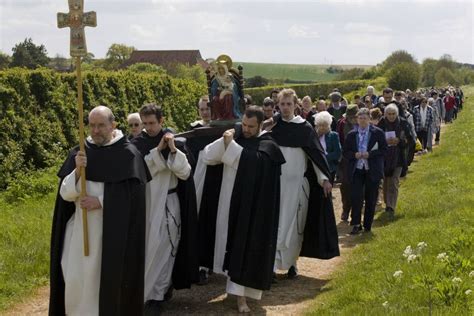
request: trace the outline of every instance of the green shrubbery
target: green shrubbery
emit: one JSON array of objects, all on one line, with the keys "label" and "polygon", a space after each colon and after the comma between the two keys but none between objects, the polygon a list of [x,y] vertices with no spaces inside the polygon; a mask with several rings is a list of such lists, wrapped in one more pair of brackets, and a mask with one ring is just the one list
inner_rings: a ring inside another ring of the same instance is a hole
[{"label": "green shrubbery", "polygon": [[[77,143],[76,83],[74,74],[63,74],[45,69],[30,70],[15,68],[0,72],[0,175],[0,189],[4,189],[19,170],[34,170],[48,167],[64,157],[67,150]],[[164,74],[156,73],[141,73],[125,70],[126,71],[108,72],[99,70],[84,73],[83,81],[84,99],[84,109],[86,113],[95,106],[100,104],[109,106],[117,117],[118,128],[126,131],[126,114],[137,111],[144,103],[153,102],[163,105],[166,118],[166,125],[179,131],[184,129],[197,116],[196,105],[199,98],[206,90],[205,86],[192,80],[174,79]]]},{"label": "green shrubbery", "polygon": [[254,104],[262,104],[264,98],[270,96],[271,90],[276,89],[291,88],[295,90],[297,94],[301,98],[308,95],[313,99],[317,99],[321,95],[328,96],[334,88],[338,88],[341,93],[345,95],[346,94],[355,91],[366,90],[367,86],[370,85],[374,86],[378,91],[386,87],[386,81],[382,78],[378,79],[368,80],[335,81],[313,84],[308,84],[281,86],[271,86],[245,89],[245,94],[251,94]]}]

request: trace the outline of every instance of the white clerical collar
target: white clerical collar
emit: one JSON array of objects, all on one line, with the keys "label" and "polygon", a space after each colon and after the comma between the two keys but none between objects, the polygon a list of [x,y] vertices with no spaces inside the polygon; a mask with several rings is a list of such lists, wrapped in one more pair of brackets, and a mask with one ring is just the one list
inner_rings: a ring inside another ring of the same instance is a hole
[{"label": "white clerical collar", "polygon": [[268,132],[269,131],[263,130],[261,131],[260,131],[259,135],[256,137],[260,137]]},{"label": "white clerical collar", "polygon": [[[121,130],[115,129],[112,133],[112,138],[109,142],[102,146],[109,146],[115,143],[120,140],[123,136],[123,134]],[[91,136],[88,136],[87,139],[88,142],[92,144],[95,144]]]},{"label": "white clerical collar", "polygon": [[306,121],[301,117],[302,116],[297,115],[295,116],[290,120],[285,120],[282,116],[282,120],[289,123],[302,123]]}]

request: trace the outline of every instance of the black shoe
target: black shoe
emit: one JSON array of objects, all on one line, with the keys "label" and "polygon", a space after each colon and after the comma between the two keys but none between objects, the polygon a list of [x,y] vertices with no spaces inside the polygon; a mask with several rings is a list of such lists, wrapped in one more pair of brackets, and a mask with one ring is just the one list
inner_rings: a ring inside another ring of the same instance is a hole
[{"label": "black shoe", "polygon": [[395,212],[394,209],[390,208],[392,207],[388,207],[387,206],[386,211],[388,215],[389,220],[393,220],[395,216]]},{"label": "black shoe", "polygon": [[341,220],[344,221],[348,221],[349,213],[350,212],[346,212],[344,210],[341,216]]},{"label": "black shoe", "polygon": [[288,271],[287,275],[288,279],[292,279],[296,277],[298,274],[295,267],[293,266],[292,265]]},{"label": "black shoe", "polygon": [[350,233],[352,235],[358,235],[362,230],[362,226],[360,225],[355,225]]},{"label": "black shoe", "polygon": [[203,269],[202,268],[199,272],[199,280],[197,284],[198,285],[205,285],[209,283],[207,272]]},{"label": "black shoe", "polygon": [[152,300],[147,300],[144,307],[144,316],[155,316],[160,314],[161,309],[161,305],[163,302],[164,301]]},{"label": "black shoe", "polygon": [[371,228],[368,228],[364,227],[364,232],[366,233],[370,233],[371,232]]},{"label": "black shoe", "polygon": [[271,283],[274,284],[278,283],[277,276],[275,272],[273,272],[272,279]]},{"label": "black shoe", "polygon": [[172,299],[173,295],[173,286],[171,285],[167,291],[164,296],[164,301],[168,301]]}]

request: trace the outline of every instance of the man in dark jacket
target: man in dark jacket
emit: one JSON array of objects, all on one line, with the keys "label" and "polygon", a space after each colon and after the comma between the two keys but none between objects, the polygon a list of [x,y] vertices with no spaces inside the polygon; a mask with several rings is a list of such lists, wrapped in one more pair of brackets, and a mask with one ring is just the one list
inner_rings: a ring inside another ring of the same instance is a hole
[{"label": "man in dark jacket", "polygon": [[[358,129],[350,132],[347,136],[344,145],[343,155],[348,161],[347,175],[351,182],[351,194],[352,208],[351,225],[354,227],[350,234],[357,234],[364,228],[366,232],[370,233],[377,201],[379,184],[384,175],[384,156],[387,149],[387,144],[383,130],[369,124],[370,120],[370,113],[368,109],[364,108],[358,111],[357,115]],[[364,224],[362,228],[361,224],[361,212],[365,201]]]}]

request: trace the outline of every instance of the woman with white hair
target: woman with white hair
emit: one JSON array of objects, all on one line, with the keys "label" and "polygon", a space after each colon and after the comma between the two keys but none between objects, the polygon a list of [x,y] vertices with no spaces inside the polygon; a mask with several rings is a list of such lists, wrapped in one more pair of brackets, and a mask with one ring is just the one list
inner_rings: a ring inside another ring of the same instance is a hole
[{"label": "woman with white hair", "polygon": [[342,152],[338,134],[331,130],[331,125],[333,120],[333,116],[327,111],[323,111],[313,115],[314,119],[315,129],[319,138],[319,140],[325,152],[326,159],[328,163],[331,176],[330,182],[333,183],[337,168],[338,165],[341,158]]},{"label": "woman with white hair", "polygon": [[127,121],[129,129],[129,137],[128,135],[129,140],[133,138],[138,136],[141,132],[143,128],[143,126],[139,113],[132,113],[127,116]]},{"label": "woman with white hair", "polygon": [[410,131],[409,123],[403,118],[399,116],[399,110],[396,104],[392,103],[385,107],[384,116],[380,121],[378,125],[385,133],[388,148],[385,154],[384,167],[383,193],[386,210],[392,217],[395,211],[398,197],[399,180],[403,170],[407,168],[408,148],[415,142]]}]

